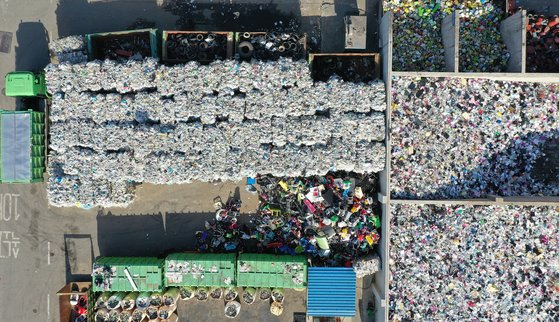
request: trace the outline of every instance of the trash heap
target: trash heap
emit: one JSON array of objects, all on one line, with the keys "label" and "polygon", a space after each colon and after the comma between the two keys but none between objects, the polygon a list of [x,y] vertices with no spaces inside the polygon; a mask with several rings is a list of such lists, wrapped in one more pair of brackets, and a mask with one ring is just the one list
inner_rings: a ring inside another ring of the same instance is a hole
[{"label": "trash heap", "polygon": [[[352,266],[355,261],[364,260],[359,265],[358,271],[375,273],[378,268],[378,258],[370,257],[379,241],[381,223],[380,219],[381,209],[375,198],[379,183],[376,175],[359,175],[343,173],[301,178],[280,178],[269,176],[259,176],[251,187],[259,194],[260,203],[258,211],[249,223],[238,222],[236,216],[216,216],[217,220],[206,224],[206,229],[197,233],[198,250],[202,252],[213,252],[234,251],[291,254],[310,254],[314,265],[329,266]],[[224,213],[219,209],[218,214]]]},{"label": "trash heap", "polygon": [[559,318],[559,242],[556,231],[559,226],[559,214],[555,207],[481,206],[475,206],[393,205],[391,210],[390,293],[389,319],[394,321],[419,320],[454,321],[473,320],[502,320],[509,321],[530,319],[537,321],[551,321]]},{"label": "trash heap", "polygon": [[236,180],[258,174],[270,174],[276,176],[322,175],[331,170],[353,171],[359,173],[381,172],[384,168],[385,148],[383,143],[385,134],[385,84],[378,80],[365,84],[346,83],[334,78],[327,82],[313,83],[306,62],[284,59],[274,62],[248,62],[222,61],[204,65],[193,62],[183,65],[165,66],[152,59],[122,63],[112,61],[51,65],[46,68],[47,86],[52,94],[48,190],[50,203],[57,206],[78,206],[88,208],[96,206],[125,206],[133,200],[135,183],[179,184],[195,181]]},{"label": "trash heap", "polygon": [[552,17],[546,17],[542,15],[535,15],[529,14],[527,26],[527,39],[526,54],[527,66],[526,68],[528,72],[542,72],[559,73],[559,16],[555,15]]},{"label": "trash heap", "polygon": [[502,7],[503,1],[494,0],[492,1],[478,0],[474,6],[464,8],[460,12],[460,65],[459,70],[462,72],[502,72],[506,71],[507,63],[510,57],[501,35],[500,30],[500,23],[504,18],[504,11]]},{"label": "trash heap", "polygon": [[67,63],[74,64],[83,63],[87,62],[88,57],[87,54],[87,46],[84,36],[79,35],[77,36],[71,36],[50,41],[48,45],[51,59],[59,63]]},{"label": "trash heap", "polygon": [[559,84],[508,82],[479,79],[439,78],[416,78],[400,77],[393,80],[392,135],[392,154],[391,193],[394,198],[419,199],[477,198],[491,194],[503,196],[524,195],[540,195],[553,196],[559,194],[559,177],[550,177],[550,170],[556,166],[545,165],[546,154],[555,155],[557,151],[544,152],[547,146],[559,138],[558,126],[559,114]]},{"label": "trash heap", "polygon": [[497,72],[504,71],[510,55],[507,51],[499,31],[499,23],[504,17],[504,12],[500,1],[496,0],[490,1],[481,0],[463,1],[448,0],[444,1],[436,0],[421,1],[405,0],[384,0],[384,12],[393,11],[394,15],[393,24],[393,58],[394,70],[403,71],[445,71],[444,51],[442,39],[442,22],[445,16],[450,15],[453,11],[458,10],[460,17],[460,72]]}]

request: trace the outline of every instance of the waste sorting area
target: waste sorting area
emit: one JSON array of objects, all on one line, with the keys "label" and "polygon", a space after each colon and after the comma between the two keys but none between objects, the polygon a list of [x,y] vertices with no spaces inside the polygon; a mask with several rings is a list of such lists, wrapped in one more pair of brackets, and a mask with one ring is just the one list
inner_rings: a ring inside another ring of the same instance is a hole
[{"label": "waste sorting area", "polygon": [[528,316],[535,320],[549,321],[557,318],[559,307],[557,303],[559,298],[558,247],[557,229],[559,221],[556,207],[506,206],[398,205],[392,205],[390,268],[391,272],[389,318],[393,320],[425,319],[444,320],[465,320],[475,316],[490,320],[497,319],[524,319]]},{"label": "waste sorting area", "polygon": [[506,196],[547,195],[559,195],[559,186],[557,180],[548,180],[547,175],[554,172],[545,165],[546,147],[559,138],[557,129],[559,86],[555,84],[487,80],[479,79],[450,79],[399,77],[393,79],[392,142],[392,170],[391,183],[392,195],[398,198],[415,199],[435,199],[476,198],[492,195]]},{"label": "waste sorting area", "polygon": [[372,197],[378,190],[378,177],[374,175],[351,176],[351,174],[333,173],[326,176],[299,177],[293,178],[278,178],[270,176],[261,176],[254,178],[249,187],[259,195],[259,204],[257,212],[248,222],[242,221],[238,214],[238,203],[230,201],[226,203],[218,202],[215,220],[206,223],[205,229],[198,232],[196,237],[199,252],[221,252],[234,251],[287,254],[292,255],[307,254],[314,266],[334,266],[353,267],[359,277],[377,272],[380,268],[380,261],[376,253],[381,234],[381,207],[378,201]]},{"label": "waste sorting area", "polygon": [[[267,33],[200,33],[168,32],[162,58],[154,53],[135,58],[119,49],[117,60],[88,60],[89,49],[84,37],[61,40],[57,63],[46,67],[46,81],[52,94],[48,194],[50,205],[88,207],[127,206],[134,200],[137,183],[180,184],[195,181],[246,180],[246,189],[259,197],[256,215],[240,216],[240,199],[215,200],[215,219],[208,220],[196,234],[197,253],[178,253],[159,260],[154,275],[159,276],[161,287],[146,291],[131,286],[148,279],[117,267],[100,269],[99,288],[110,282],[113,271],[127,290],[99,290],[95,297],[108,300],[111,296],[143,298],[138,308],[117,310],[101,305],[94,311],[102,316],[121,314],[155,317],[163,306],[163,318],[176,313],[176,300],[224,300],[224,314],[230,318],[258,299],[270,302],[270,313],[280,316],[286,289],[307,290],[309,316],[355,316],[354,278],[375,274],[370,288],[376,305],[368,310],[379,320],[433,320],[557,318],[559,283],[557,274],[554,197],[559,195],[557,156],[558,83],[532,73],[553,71],[529,66],[552,66],[554,18],[528,17],[524,11],[506,13],[500,1],[385,1],[379,33],[382,56],[360,54],[347,63],[348,55],[311,54],[308,62],[289,59],[300,50],[301,38]],[[336,275],[352,287],[336,283],[328,293],[324,274]],[[215,41],[221,44],[218,52],[205,48]],[[528,58],[542,51],[536,63]],[[174,300],[165,304],[161,295]]]},{"label": "waste sorting area", "polygon": [[241,302],[249,305],[256,301],[270,301],[270,312],[276,315],[281,315],[285,298],[284,289],[304,290],[307,286],[307,260],[305,256],[276,255],[241,253],[217,254],[175,253],[169,255],[164,259],[136,257],[99,257],[93,265],[92,279],[93,283],[90,302],[95,304],[89,314],[97,321],[111,321],[115,319],[137,321],[141,321],[147,317],[150,320],[159,318],[174,321],[178,318],[176,312],[178,300],[205,301],[209,299],[226,301],[224,314],[228,317],[236,317],[241,309]]}]

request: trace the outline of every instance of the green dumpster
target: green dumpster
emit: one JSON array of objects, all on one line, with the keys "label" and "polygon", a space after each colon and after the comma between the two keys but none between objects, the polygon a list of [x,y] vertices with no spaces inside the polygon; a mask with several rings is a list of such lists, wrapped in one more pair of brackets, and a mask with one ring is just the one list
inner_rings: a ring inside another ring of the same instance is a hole
[{"label": "green dumpster", "polygon": [[307,284],[307,261],[305,256],[278,255],[260,254],[240,254],[237,261],[237,285],[244,287],[290,288],[305,288]]},{"label": "green dumpster", "polygon": [[139,54],[144,58],[148,57],[159,58],[158,49],[158,34],[157,29],[140,29],[134,30],[115,32],[88,34],[85,37],[87,45],[88,57],[89,60],[102,59],[113,59],[117,57],[124,59],[128,59],[134,54]]},{"label": "green dumpster", "polygon": [[6,88],[5,93],[6,96],[15,97],[47,97],[47,91],[44,72],[34,74],[33,72],[25,71],[17,71],[6,74],[5,79]]},{"label": "green dumpster", "polygon": [[227,287],[235,284],[236,254],[225,253],[221,254],[178,253],[171,254],[165,259],[164,276],[164,280],[165,286]]},{"label": "green dumpster", "polygon": [[12,111],[0,110],[0,183],[30,183],[43,181],[43,175],[45,171],[45,118],[44,113],[30,110],[26,111]]},{"label": "green dumpster", "polygon": [[160,291],[163,289],[162,274],[164,260],[152,257],[100,257],[93,263],[92,282],[92,287],[95,292],[106,291]]}]

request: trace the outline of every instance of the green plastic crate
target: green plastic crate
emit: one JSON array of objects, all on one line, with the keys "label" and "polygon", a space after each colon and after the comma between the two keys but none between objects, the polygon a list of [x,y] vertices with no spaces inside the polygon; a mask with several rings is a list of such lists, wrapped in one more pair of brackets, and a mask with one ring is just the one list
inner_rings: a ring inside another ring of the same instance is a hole
[{"label": "green plastic crate", "polygon": [[210,254],[188,253],[177,253],[169,255],[165,260],[164,275],[164,282],[165,286],[193,286],[216,287],[223,287],[235,285],[236,254],[224,253],[226,254]]},{"label": "green plastic crate", "polygon": [[237,285],[244,287],[258,287],[281,288],[305,288],[307,285],[307,262],[306,257],[298,255],[294,256],[288,255],[250,254],[240,254],[237,261]]},{"label": "green plastic crate", "polygon": [[[43,175],[45,171],[45,136],[44,113],[30,110],[26,111],[14,111],[0,110],[0,120],[15,115],[29,114],[29,123],[23,122],[29,125],[29,140],[24,140],[24,143],[19,142],[22,137],[20,132],[10,139],[2,137],[0,141],[0,183],[26,183],[39,182],[43,181]],[[29,163],[29,167],[22,172],[21,168],[10,166],[6,170],[4,167],[4,157],[10,157],[16,155],[10,150],[15,149],[21,152],[21,149],[29,149],[29,159],[26,158]],[[19,132],[15,130],[19,125],[13,129],[14,133]],[[2,132],[0,121],[0,137]]]},{"label": "green plastic crate", "polygon": [[93,290],[97,292],[104,291],[134,291],[134,287],[130,282],[126,274],[127,269],[138,291],[159,291],[163,290],[162,275],[164,260],[152,257],[100,257],[95,262],[93,266],[92,279],[92,284]]}]

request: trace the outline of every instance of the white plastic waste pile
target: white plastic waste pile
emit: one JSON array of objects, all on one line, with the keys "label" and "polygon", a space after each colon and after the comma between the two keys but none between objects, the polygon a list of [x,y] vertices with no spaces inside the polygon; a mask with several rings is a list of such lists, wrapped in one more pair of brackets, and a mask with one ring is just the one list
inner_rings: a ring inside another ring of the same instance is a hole
[{"label": "white plastic waste pile", "polygon": [[66,62],[71,63],[82,63],[87,61],[87,57],[85,37],[80,35],[75,36],[71,36],[54,40],[49,42],[49,50],[51,55],[60,63]]},{"label": "white plastic waste pile", "polygon": [[52,94],[48,191],[50,203],[56,206],[125,206],[134,200],[134,183],[178,184],[196,181],[237,180],[258,174],[282,176],[322,175],[331,170],[355,171],[359,173],[383,171],[385,161],[385,85],[379,81],[363,84],[346,83],[334,77],[327,83],[313,83],[307,63],[283,59],[273,62],[254,62],[219,61],[205,66],[194,62],[183,65],[165,66],[152,59],[119,63],[111,61],[50,65],[46,68],[47,87]]}]

